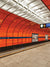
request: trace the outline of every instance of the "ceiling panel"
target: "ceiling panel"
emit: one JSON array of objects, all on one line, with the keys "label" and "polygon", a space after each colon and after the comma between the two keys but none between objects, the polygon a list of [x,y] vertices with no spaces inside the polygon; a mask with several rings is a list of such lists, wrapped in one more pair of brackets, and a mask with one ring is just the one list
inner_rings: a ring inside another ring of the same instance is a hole
[{"label": "ceiling panel", "polygon": [[4,9],[5,10],[20,16],[32,21],[39,24],[48,23],[50,23],[50,12],[47,8],[42,1],[43,0],[0,0],[0,8]]}]

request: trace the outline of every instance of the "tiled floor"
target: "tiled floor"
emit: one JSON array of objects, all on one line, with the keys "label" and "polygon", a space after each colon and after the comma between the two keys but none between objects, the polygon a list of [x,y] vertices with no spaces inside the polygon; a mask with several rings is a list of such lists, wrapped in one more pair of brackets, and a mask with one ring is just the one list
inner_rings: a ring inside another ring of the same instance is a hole
[{"label": "tiled floor", "polygon": [[46,45],[35,48],[25,51],[19,53],[9,56],[2,58],[0,58],[0,67],[50,67],[50,42],[45,43],[43,44],[47,44]]}]

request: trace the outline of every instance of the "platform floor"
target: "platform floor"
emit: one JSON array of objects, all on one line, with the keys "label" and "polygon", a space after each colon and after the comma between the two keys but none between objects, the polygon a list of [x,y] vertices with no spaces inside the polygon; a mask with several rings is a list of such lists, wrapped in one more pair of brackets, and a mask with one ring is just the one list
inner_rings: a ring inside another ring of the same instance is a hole
[{"label": "platform floor", "polygon": [[50,67],[50,42],[46,42],[48,43],[44,43],[42,44],[46,44],[46,45],[38,47],[25,51],[12,55],[2,58],[0,58],[0,67]]}]

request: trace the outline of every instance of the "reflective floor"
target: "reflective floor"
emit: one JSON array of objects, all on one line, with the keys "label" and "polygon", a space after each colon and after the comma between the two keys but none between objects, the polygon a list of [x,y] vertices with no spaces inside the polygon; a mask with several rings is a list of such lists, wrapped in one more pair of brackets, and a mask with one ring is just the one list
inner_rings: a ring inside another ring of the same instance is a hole
[{"label": "reflective floor", "polygon": [[0,67],[50,67],[50,42],[47,42],[42,44],[46,44],[45,45],[38,47],[25,51],[15,54],[2,58],[0,58]]}]

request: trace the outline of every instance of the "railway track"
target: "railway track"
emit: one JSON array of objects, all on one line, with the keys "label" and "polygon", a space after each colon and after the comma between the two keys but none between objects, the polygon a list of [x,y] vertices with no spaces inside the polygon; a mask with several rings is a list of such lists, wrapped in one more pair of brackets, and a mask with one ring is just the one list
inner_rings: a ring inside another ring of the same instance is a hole
[{"label": "railway track", "polygon": [[32,45],[20,48],[16,49],[8,50],[9,51],[0,52],[0,58],[12,55],[20,52],[28,50],[34,48],[42,46],[46,44],[47,43],[49,43],[47,42],[45,43],[39,43],[35,45]]}]

